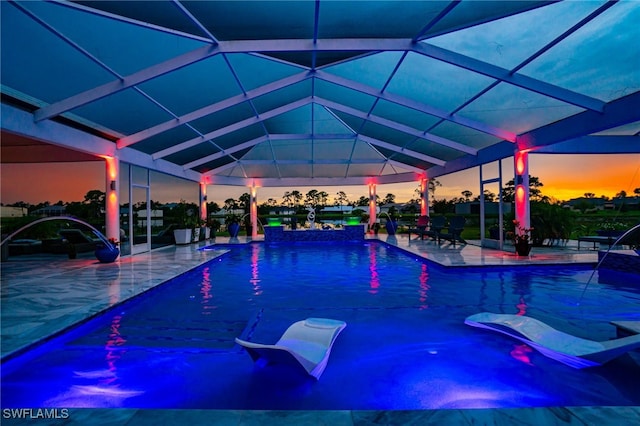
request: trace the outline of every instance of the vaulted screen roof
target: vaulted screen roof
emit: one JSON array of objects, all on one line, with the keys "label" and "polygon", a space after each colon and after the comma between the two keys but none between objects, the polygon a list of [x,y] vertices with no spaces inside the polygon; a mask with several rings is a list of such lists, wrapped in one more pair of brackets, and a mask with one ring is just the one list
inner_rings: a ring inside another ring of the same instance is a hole
[{"label": "vaulted screen roof", "polygon": [[254,179],[265,185],[410,181],[421,175],[434,177],[513,155],[516,148],[543,152],[640,152],[640,1],[568,1],[175,1],[2,2],[2,102],[16,104],[32,113],[35,124],[63,120],[106,137],[124,157],[143,159],[163,171],[183,170],[212,183],[242,184]]}]

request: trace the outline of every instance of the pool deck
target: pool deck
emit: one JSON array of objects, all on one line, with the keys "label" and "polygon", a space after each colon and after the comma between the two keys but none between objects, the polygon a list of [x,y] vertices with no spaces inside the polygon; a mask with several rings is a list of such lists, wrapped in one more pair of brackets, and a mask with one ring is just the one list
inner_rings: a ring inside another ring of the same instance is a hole
[{"label": "pool deck", "polygon": [[[219,237],[214,240],[186,246],[171,246],[124,258],[110,264],[101,264],[92,256],[70,259],[60,257],[49,259],[32,256],[13,257],[1,265],[1,310],[2,358],[17,353],[25,347],[198,266],[222,254],[224,250],[197,250],[204,245],[230,243],[229,239]],[[86,424],[89,418],[102,424],[138,424],[176,423],[213,424],[333,424],[337,425],[394,424],[448,424],[551,425],[582,424],[589,425],[640,424],[640,407],[555,407],[547,408],[448,410],[394,411],[262,411],[204,410],[69,409],[69,418],[57,420],[38,420],[38,424]],[[378,239],[447,267],[474,267],[493,266],[585,264],[596,265],[599,252],[585,249],[577,250],[577,240],[561,247],[534,248],[529,257],[520,257],[511,252],[479,247],[479,242],[453,245],[447,242],[439,244],[430,240],[410,239],[405,235],[381,236],[367,235],[368,239]],[[17,424],[17,419],[3,419],[3,424]],[[247,239],[240,238],[238,243],[247,243]]]}]

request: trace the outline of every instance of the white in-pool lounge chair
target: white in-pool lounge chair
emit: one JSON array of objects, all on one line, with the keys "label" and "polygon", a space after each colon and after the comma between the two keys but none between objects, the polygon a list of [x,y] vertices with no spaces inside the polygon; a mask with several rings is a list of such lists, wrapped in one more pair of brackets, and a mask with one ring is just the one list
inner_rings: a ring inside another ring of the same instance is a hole
[{"label": "white in-pool lounge chair", "polygon": [[306,373],[318,379],[326,367],[332,346],[339,333],[346,327],[346,322],[337,320],[318,318],[309,318],[291,325],[274,345],[269,345],[250,342],[235,338],[236,343],[245,348],[254,361],[263,360],[269,363],[284,363],[303,368]]},{"label": "white in-pool lounge chair", "polygon": [[485,312],[469,316],[465,320],[466,324],[499,332],[510,336],[526,343],[546,356],[576,368],[591,367],[601,365],[632,350],[640,348],[640,334],[601,342],[584,339],[559,331],[540,321],[530,317],[506,314],[497,314]]}]

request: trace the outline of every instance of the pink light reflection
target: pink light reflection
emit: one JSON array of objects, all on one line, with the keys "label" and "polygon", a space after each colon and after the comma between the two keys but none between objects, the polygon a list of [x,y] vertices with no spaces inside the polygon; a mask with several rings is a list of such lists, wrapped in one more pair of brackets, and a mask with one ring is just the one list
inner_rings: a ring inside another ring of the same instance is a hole
[{"label": "pink light reflection", "polygon": [[529,355],[533,350],[531,347],[525,344],[520,344],[515,346],[513,350],[509,354],[515,359],[529,365],[533,365],[529,357]]},{"label": "pink light reflection", "polygon": [[419,310],[428,309],[429,305],[427,304],[428,294],[429,289],[430,291],[430,286],[428,283],[429,276],[428,269],[426,263],[421,263],[421,272],[419,278],[419,292],[418,290],[419,296],[420,306]]},{"label": "pink light reflection", "polygon": [[379,273],[377,269],[377,255],[375,247],[370,244],[368,248],[369,252],[369,260],[370,282],[370,288],[369,293],[373,294],[377,294],[380,286],[380,282]]},{"label": "pink light reflection", "polygon": [[261,294],[262,292],[260,285],[259,270],[258,266],[259,254],[259,249],[257,245],[253,243],[251,253],[251,279],[249,280],[252,286],[253,290],[253,294],[256,296]]},{"label": "pink light reflection", "polygon": [[209,311],[218,307],[209,303],[213,298],[210,272],[210,268],[206,267],[203,271],[203,277],[201,283],[200,289],[202,310],[202,315],[208,315],[212,312]]},{"label": "pink light reflection", "polygon": [[126,351],[125,351],[120,348],[126,344],[126,339],[121,335],[120,330],[122,317],[120,314],[113,317],[110,327],[110,331],[105,345],[106,353],[105,358],[108,367],[107,370],[113,375],[109,376],[106,376],[99,382],[107,385],[112,384],[118,380],[116,373],[117,369],[116,363]]},{"label": "pink light reflection", "polygon": [[527,307],[527,305],[523,297],[520,297],[519,303],[515,306],[518,308],[518,312],[515,314],[522,316],[522,315],[526,315]]}]

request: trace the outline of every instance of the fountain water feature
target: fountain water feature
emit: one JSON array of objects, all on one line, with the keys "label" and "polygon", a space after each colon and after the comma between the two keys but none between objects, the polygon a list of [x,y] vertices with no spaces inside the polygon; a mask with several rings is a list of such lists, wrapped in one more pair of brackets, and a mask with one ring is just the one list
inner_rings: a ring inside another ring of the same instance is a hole
[{"label": "fountain water feature", "polygon": [[[592,272],[581,294],[577,304],[580,305],[583,299],[585,293],[591,283],[592,280],[599,268],[603,263],[613,248],[617,246],[628,236],[632,234],[636,231],[640,231],[640,224],[638,224],[626,231],[620,236],[616,240],[607,250],[602,257],[598,262],[596,266]],[[635,251],[640,253],[640,247]]]},{"label": "fountain water feature", "polygon": [[387,232],[391,235],[395,234],[397,230],[398,224],[389,214],[388,212],[381,212],[380,215],[386,215],[388,219],[387,220],[387,224],[388,222],[389,226],[387,226]]},{"label": "fountain water feature", "polygon": [[[58,216],[54,217],[47,217],[36,220],[25,225],[8,235],[5,239],[0,242],[0,246],[4,246],[6,244],[15,236],[27,229],[37,224],[49,221],[60,220],[72,221],[83,225],[89,228],[101,242],[106,250],[112,253],[117,252],[119,256],[119,249],[97,229],[90,224],[80,219],[69,216]],[[99,256],[96,249],[96,256],[100,261],[104,261]],[[116,254],[111,261],[115,260]]]},{"label": "fountain water feature", "polygon": [[[259,224],[263,231],[264,234],[264,229],[265,229],[263,224],[260,220],[259,218],[255,218],[257,219],[257,224]],[[244,221],[244,219],[248,216],[250,216],[250,213],[246,213],[241,217],[240,222]]]}]

